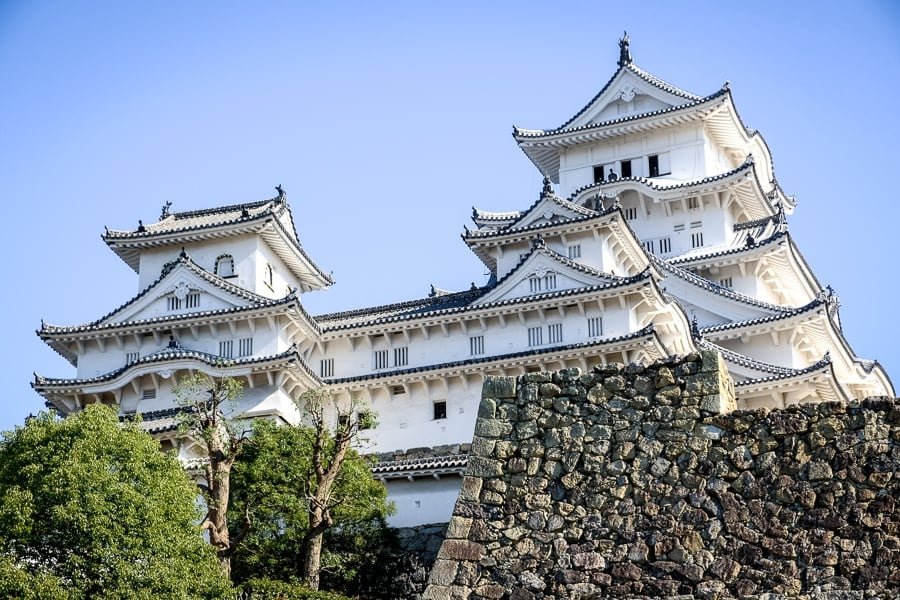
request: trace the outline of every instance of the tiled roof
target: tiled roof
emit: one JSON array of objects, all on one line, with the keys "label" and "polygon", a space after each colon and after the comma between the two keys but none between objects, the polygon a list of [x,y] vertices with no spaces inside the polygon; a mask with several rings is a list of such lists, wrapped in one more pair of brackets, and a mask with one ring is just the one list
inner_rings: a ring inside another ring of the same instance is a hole
[{"label": "tiled roof", "polygon": [[[631,277],[616,277],[596,270],[554,253],[558,262],[569,265],[584,273],[607,278],[615,277],[615,281],[599,285],[552,291],[539,294],[496,301],[472,306],[473,302],[496,286],[494,286],[406,302],[325,315],[315,317],[323,332],[327,332],[403,321],[413,319],[463,313],[468,310],[478,310],[572,296],[583,293],[622,287],[650,278],[649,270]],[[497,286],[510,276],[512,272],[497,282]],[[519,266],[527,259],[530,253],[521,259]]]},{"label": "tiled roof", "polygon": [[450,455],[411,459],[379,462],[372,469],[372,474],[377,478],[403,477],[424,474],[437,470],[463,473],[469,459],[467,454]]},{"label": "tiled roof", "polygon": [[[112,316],[135,303],[161,284],[176,266],[182,265],[206,281],[236,296],[261,306],[271,305],[273,300],[249,291],[231,283],[226,280],[203,269],[191,260],[187,254],[183,253],[176,260],[166,264],[162,269],[160,276],[143,290],[126,302],[103,316],[89,323],[75,326],[58,326],[42,323],[42,328],[37,332],[40,336],[41,332],[53,333],[85,330],[96,327]],[[184,316],[183,312],[180,316]]]},{"label": "tiled roof", "polygon": [[652,323],[640,330],[616,337],[602,338],[584,342],[554,346],[544,346],[523,351],[500,355],[496,355],[402,369],[399,369],[349,377],[326,379],[326,383],[336,385],[394,377],[486,363],[507,361],[525,357],[545,355],[559,352],[584,349],[585,351],[620,342],[635,340],[643,338],[650,338],[656,335],[654,327]]},{"label": "tiled roof", "polygon": [[[516,227],[508,227],[497,229],[468,231],[462,236],[465,241],[495,237],[513,234],[538,231],[562,225],[567,225],[585,222],[594,219],[605,217],[619,210],[615,205],[600,212],[585,208],[579,206],[577,212],[584,216],[557,221],[547,221],[535,223],[526,226]],[[578,206],[572,203],[566,203],[573,207]],[[533,206],[525,212],[532,210]]]},{"label": "tiled roof", "polygon": [[753,251],[765,246],[777,243],[782,238],[788,235],[787,232],[778,232],[773,235],[765,239],[759,240],[755,240],[752,245],[732,245],[719,248],[703,248],[692,251],[679,256],[667,259],[671,264],[681,264],[690,262],[701,261]]},{"label": "tiled roof", "polygon": [[162,234],[186,232],[207,228],[252,221],[257,218],[271,214],[276,206],[284,202],[276,198],[250,203],[245,203],[200,210],[172,213],[158,222],[141,226],[134,230],[115,230],[107,229],[103,239],[108,240],[140,238],[147,238]]},{"label": "tiled roof", "polygon": [[524,214],[523,211],[515,211],[497,212],[481,210],[474,206],[472,216],[473,221],[505,221],[517,219]]},{"label": "tiled roof", "polygon": [[[92,323],[72,326],[59,326],[42,323],[42,327],[37,333],[42,338],[59,335],[89,332],[99,332],[121,327],[138,328],[150,325],[163,325],[175,322],[214,317],[235,315],[260,309],[286,305],[295,303],[298,310],[305,314],[305,310],[297,300],[295,292],[279,299],[267,299],[262,303],[249,306],[242,306],[203,311],[176,314],[146,319],[133,320],[103,324],[97,324],[109,316],[108,315]],[[312,327],[318,326],[306,315]],[[110,315],[128,305],[125,304]]]},{"label": "tiled roof", "polygon": [[607,90],[622,70],[627,70],[634,74],[648,83],[668,93],[693,101],[700,100],[701,98],[664,81],[654,76],[640,68],[632,62],[621,66],[594,97],[572,117],[556,129],[560,130],[565,128],[579,117],[593,105]]},{"label": "tiled roof", "polygon": [[775,374],[759,378],[747,379],[735,382],[735,388],[746,387],[804,376],[815,372],[828,370],[834,378],[831,358],[827,356],[808,367],[801,369],[796,369],[789,373]]},{"label": "tiled roof", "polygon": [[650,254],[651,261],[663,270],[672,274],[698,287],[745,304],[769,310],[778,313],[788,312],[792,309],[762,301],[747,295],[741,294],[688,271],[685,269]]},{"label": "tiled roof", "polygon": [[31,387],[38,388],[61,386],[89,385],[113,380],[127,370],[146,365],[164,363],[176,360],[190,359],[199,361],[212,367],[227,368],[278,361],[286,359],[301,364],[310,376],[319,380],[302,360],[294,347],[278,354],[259,357],[230,358],[199,351],[177,347],[175,348],[164,348],[156,352],[140,358],[136,361],[105,374],[89,378],[54,378],[44,377],[35,373],[35,379]]},{"label": "tiled roof", "polygon": [[804,306],[787,309],[782,308],[780,313],[742,321],[736,321],[715,325],[705,327],[700,329],[702,335],[735,329],[740,329],[760,324],[781,321],[806,313],[815,311],[820,307],[828,304],[829,300],[822,298],[816,298]]},{"label": "tiled roof", "polygon": [[[778,375],[793,376],[805,370],[788,367],[784,367],[760,361],[718,345],[707,340],[699,339],[701,340],[695,340],[698,346],[702,348],[716,351],[723,355],[726,361],[738,365],[757,371],[774,375]],[[831,362],[830,356],[826,356],[821,360],[817,362],[814,366],[824,361]]]},{"label": "tiled roof", "polygon": [[601,122],[591,123],[576,127],[567,127],[575,117],[559,128],[551,130],[529,130],[516,127],[513,132],[515,137],[526,139],[534,139],[562,134],[582,132],[591,129],[597,129],[664,115],[694,108],[728,95],[730,93],[728,88],[723,88],[711,95],[685,103],[664,108],[653,111],[633,114]]},{"label": "tiled roof", "polygon": [[185,408],[177,407],[167,409],[150,411],[119,417],[122,422],[134,422],[139,416],[141,421],[137,423],[137,426],[151,434],[156,434],[176,430],[179,424],[178,416],[189,411]]}]

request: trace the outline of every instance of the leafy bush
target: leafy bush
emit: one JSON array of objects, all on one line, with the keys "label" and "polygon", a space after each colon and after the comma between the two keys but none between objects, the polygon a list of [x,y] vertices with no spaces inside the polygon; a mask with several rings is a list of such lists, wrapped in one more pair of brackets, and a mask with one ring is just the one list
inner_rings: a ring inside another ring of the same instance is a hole
[{"label": "leafy bush", "polygon": [[260,578],[255,578],[247,581],[240,587],[242,593],[238,596],[239,600],[350,600],[347,596],[331,592],[312,590],[300,584]]}]

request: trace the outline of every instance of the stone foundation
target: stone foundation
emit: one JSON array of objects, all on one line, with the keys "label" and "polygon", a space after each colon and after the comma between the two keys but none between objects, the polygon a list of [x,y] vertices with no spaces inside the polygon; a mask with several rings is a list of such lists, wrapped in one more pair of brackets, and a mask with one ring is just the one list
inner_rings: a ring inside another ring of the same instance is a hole
[{"label": "stone foundation", "polygon": [[707,352],[649,365],[603,365],[584,375],[576,369],[511,378],[486,378],[472,451],[460,494],[424,597],[533,600],[549,598],[756,598],[760,596],[819,598],[897,597],[900,575],[900,403],[894,399],[800,405],[781,410],[734,411],[733,387],[719,355]]}]

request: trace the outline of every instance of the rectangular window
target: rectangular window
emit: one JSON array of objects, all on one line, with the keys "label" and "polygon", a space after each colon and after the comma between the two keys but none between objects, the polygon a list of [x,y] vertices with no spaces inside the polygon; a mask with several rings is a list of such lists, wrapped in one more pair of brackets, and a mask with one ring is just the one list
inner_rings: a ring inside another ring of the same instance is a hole
[{"label": "rectangular window", "polygon": [[655,253],[655,241],[653,240],[647,240],[643,242],[642,243],[642,244],[647,251],[651,253]]},{"label": "rectangular window", "polygon": [[243,338],[239,340],[238,349],[238,356],[243,357],[252,355],[253,351],[253,337],[249,338]]},{"label": "rectangular window", "polygon": [[447,419],[447,405],[446,401],[433,402],[433,416],[434,420]]},{"label": "rectangular window", "polygon": [[200,306],[200,292],[192,292],[187,295],[185,299],[185,308],[196,308]]},{"label": "rectangular window", "polygon": [[394,366],[406,366],[408,363],[408,347],[399,347],[394,349],[393,353],[394,355]]},{"label": "rectangular window", "polygon": [[126,361],[125,359],[126,365],[128,365],[133,364],[139,360],[139,352],[128,352],[126,355]]},{"label": "rectangular window", "polygon": [[588,317],[588,337],[599,337],[603,335],[603,328],[602,317]]},{"label": "rectangular window", "polygon": [[593,179],[594,183],[599,183],[604,181],[604,167],[601,165],[597,165],[593,167]]},{"label": "rectangular window", "polygon": [[173,296],[169,296],[167,299],[167,310],[171,311],[181,309],[181,301],[177,297]]},{"label": "rectangular window", "polygon": [[144,400],[151,400],[156,398],[156,391],[157,390],[153,389],[142,390],[142,395],[141,399]]},{"label": "rectangular window", "polygon": [[374,353],[374,369],[385,369],[389,367],[389,350],[386,349],[382,350],[376,350]]},{"label": "rectangular window", "polygon": [[699,199],[695,197],[690,197],[692,198],[688,198],[688,208],[691,209],[698,209],[699,207]]},{"label": "rectangular window", "polygon": [[543,344],[542,327],[532,327],[528,329],[528,345],[532,347],[539,346]]},{"label": "rectangular window", "polygon": [[545,288],[548,290],[556,289],[557,284],[556,277],[556,273],[548,273],[544,278]]},{"label": "rectangular window", "polygon": [[469,338],[470,342],[470,355],[475,356],[480,355],[484,353],[484,338],[483,334],[478,336],[473,336]]},{"label": "rectangular window", "polygon": [[637,207],[631,207],[626,209],[625,207],[624,212],[626,220],[635,220],[637,217]]},{"label": "rectangular window", "polygon": [[622,160],[621,163],[621,177],[626,178],[632,176],[632,160]]},{"label": "rectangular window", "polygon": [[542,282],[540,278],[536,277],[531,277],[529,280],[530,292],[534,293],[541,291],[542,287]]},{"label": "rectangular window", "polygon": [[650,155],[648,157],[649,177],[657,177],[660,175],[659,164],[659,155]]},{"label": "rectangular window", "polygon": [[659,241],[660,253],[665,254],[671,252],[671,240],[668,236],[664,238],[660,238]]},{"label": "rectangular window", "polygon": [[692,240],[692,247],[694,248],[703,247],[703,232],[696,232],[692,234],[691,238]]},{"label": "rectangular window", "polygon": [[233,356],[233,340],[228,340],[226,341],[219,341],[219,355],[223,357],[232,358]]},{"label": "rectangular window", "polygon": [[695,229],[703,227],[702,226],[702,221],[693,221],[695,222],[691,222],[690,227],[691,225],[691,229]]},{"label": "rectangular window", "polygon": [[556,323],[548,326],[548,343],[560,343],[563,341],[562,328],[562,323]]},{"label": "rectangular window", "polygon": [[685,227],[685,225],[683,224],[677,224],[675,225],[674,226],[674,231],[676,232],[680,232],[684,231]]},{"label": "rectangular window", "polygon": [[567,249],[568,253],[568,258],[573,259],[577,259],[581,257],[581,246],[578,244],[574,245],[570,245]]},{"label": "rectangular window", "polygon": [[733,282],[732,277],[728,277],[726,278],[720,279],[718,282],[720,286],[727,288],[732,288],[733,286]]},{"label": "rectangular window", "polygon": [[326,378],[334,375],[334,358],[329,358],[320,360],[320,377]]}]

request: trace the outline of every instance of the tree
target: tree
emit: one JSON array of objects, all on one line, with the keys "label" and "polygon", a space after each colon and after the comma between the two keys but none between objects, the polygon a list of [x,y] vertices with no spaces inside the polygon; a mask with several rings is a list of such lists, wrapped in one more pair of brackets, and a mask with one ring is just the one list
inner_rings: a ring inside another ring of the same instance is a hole
[{"label": "tree", "polygon": [[[314,589],[319,588],[324,534],[330,529],[338,529],[348,534],[356,526],[373,521],[383,526],[383,518],[391,511],[383,484],[373,480],[369,463],[351,447],[360,436],[360,426],[372,425],[370,413],[363,412],[355,419],[351,417],[360,408],[354,402],[340,407],[325,390],[311,390],[301,396],[299,403],[305,414],[305,425],[292,427],[261,421],[254,423],[253,441],[235,467],[235,491],[240,497],[238,504],[252,507],[254,528],[237,558],[241,574],[287,579],[297,577]],[[326,564],[337,566],[340,556],[326,556]]]},{"label": "tree", "polygon": [[63,420],[44,413],[0,437],[0,589],[5,597],[69,599],[156,598],[223,598],[230,588],[217,566],[214,554],[199,533],[196,489],[175,457],[161,452],[158,442],[132,424],[122,425],[113,409],[94,404]]},{"label": "tree", "polygon": [[208,511],[200,526],[208,532],[210,544],[215,548],[222,572],[230,579],[231,560],[236,548],[249,531],[251,526],[249,510],[244,511],[241,528],[233,537],[229,532],[228,515],[231,492],[231,471],[235,461],[240,455],[248,441],[249,430],[239,426],[224,413],[241,397],[242,387],[240,382],[231,378],[214,379],[203,374],[183,378],[176,387],[175,392],[178,403],[187,410],[182,414],[181,431],[201,444],[206,460],[204,464],[205,485],[201,486]]}]

